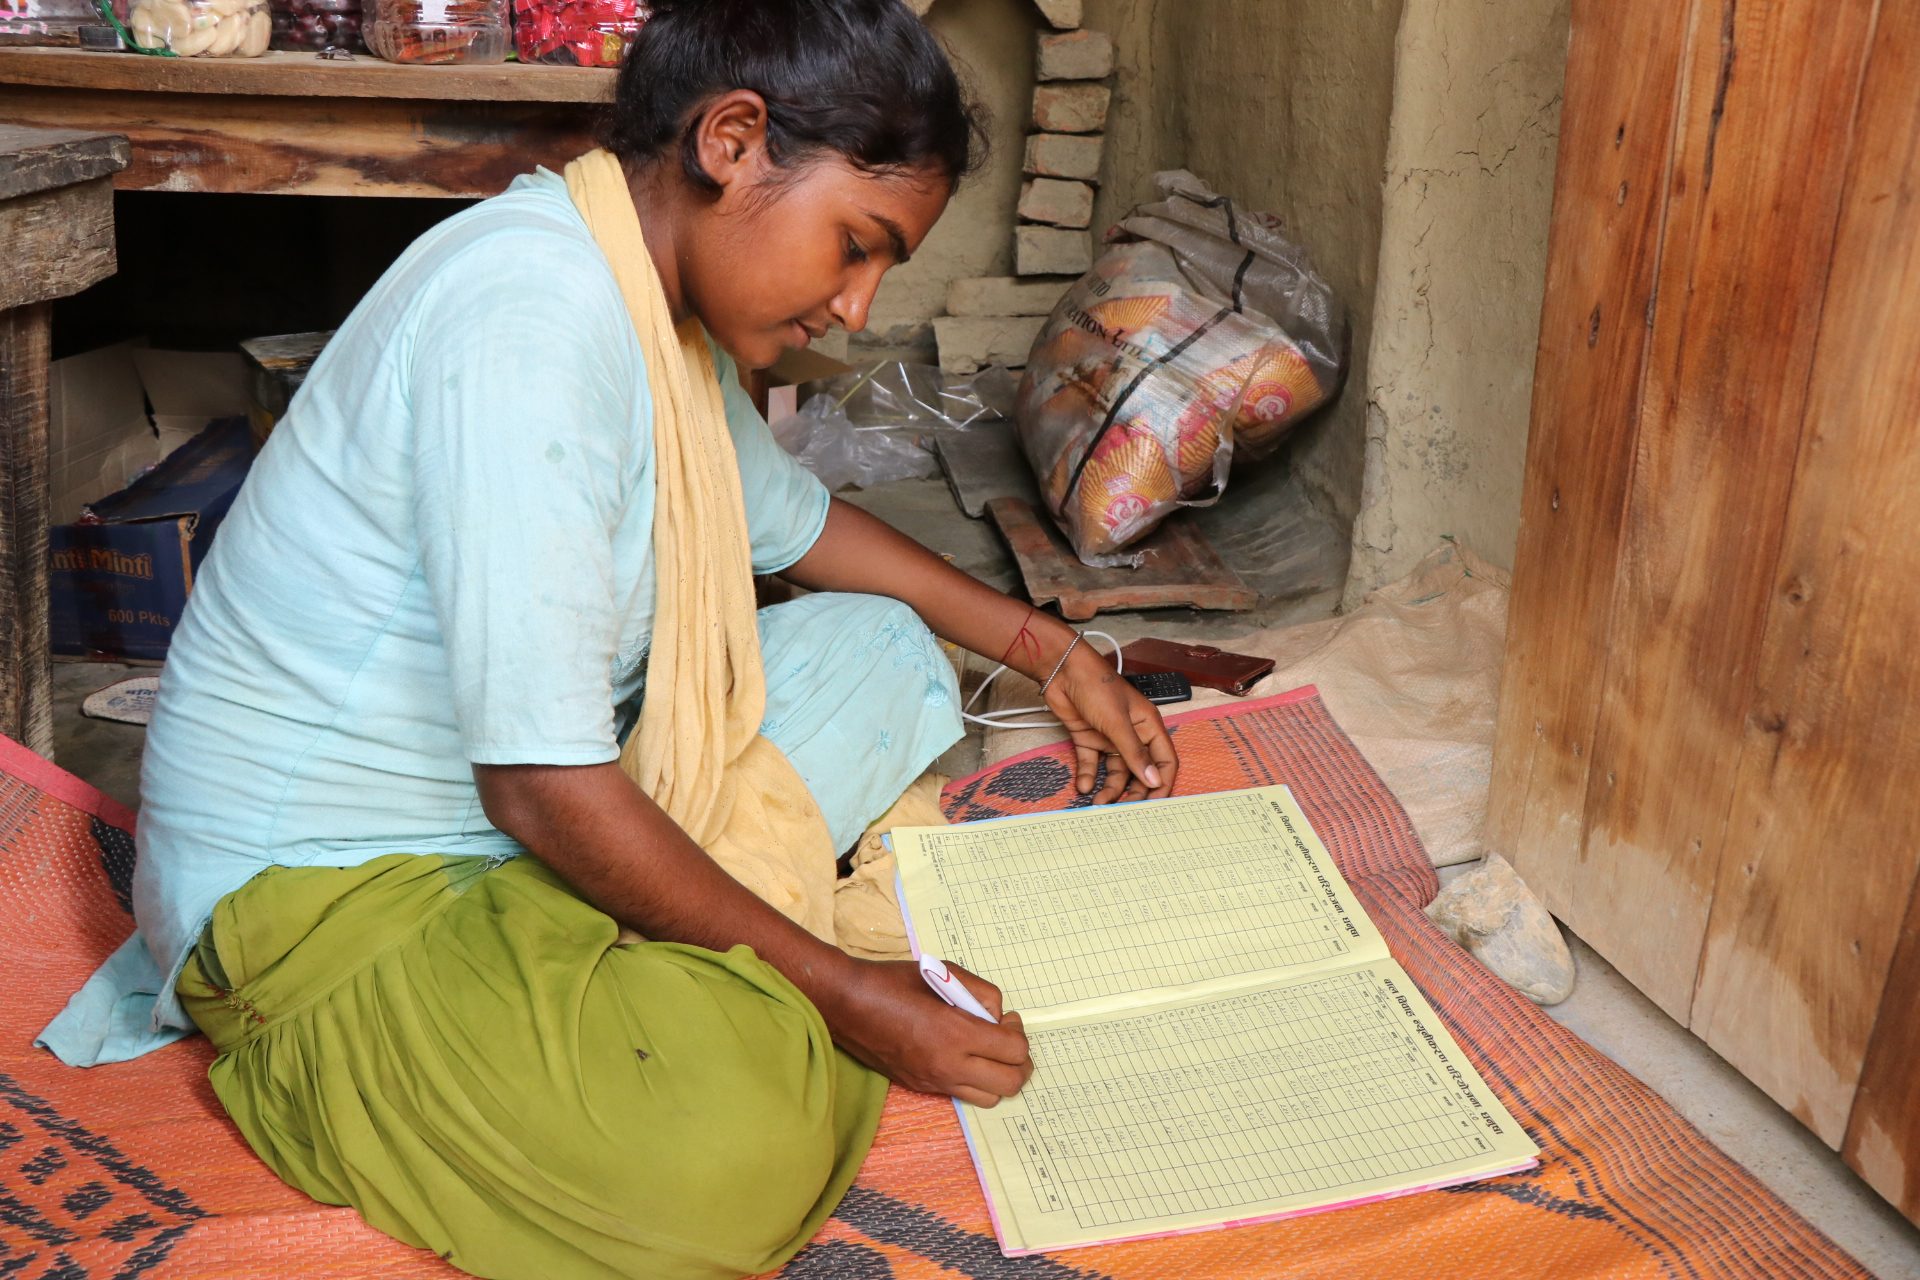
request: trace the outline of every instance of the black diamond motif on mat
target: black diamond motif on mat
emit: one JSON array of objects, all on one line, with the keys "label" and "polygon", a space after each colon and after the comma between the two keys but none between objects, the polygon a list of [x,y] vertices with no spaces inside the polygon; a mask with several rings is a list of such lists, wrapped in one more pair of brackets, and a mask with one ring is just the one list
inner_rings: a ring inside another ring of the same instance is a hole
[{"label": "black diamond motif on mat", "polygon": [[129,1280],[156,1275],[177,1243],[199,1220],[212,1216],[181,1190],[124,1156],[108,1138],[87,1130],[4,1074],[0,1074],[0,1157],[0,1280]]},{"label": "black diamond motif on mat", "polygon": [[1486,1181],[1443,1188],[1448,1194],[1469,1195],[1497,1194],[1521,1204],[1573,1219],[1616,1222],[1615,1215],[1602,1204],[1582,1199],[1566,1199],[1552,1194],[1539,1182],[1545,1170],[1542,1166]]},{"label": "black diamond motif on mat", "polygon": [[[1036,1255],[1012,1258],[1002,1255],[993,1237],[972,1232],[951,1223],[926,1206],[910,1204],[856,1183],[848,1192],[833,1216],[875,1242],[910,1252],[968,1280],[1110,1280],[1105,1274]],[[804,1251],[796,1261],[806,1258]]]},{"label": "black diamond motif on mat", "polygon": [[136,858],[135,843],[131,834],[94,816],[91,820],[91,833],[99,849],[102,868],[121,907],[131,916],[132,912],[131,892]]},{"label": "black diamond motif on mat", "polygon": [[1056,795],[1069,784],[1073,774],[1070,767],[1058,760],[1043,756],[1006,765],[986,780],[985,792],[989,795],[1033,803],[1041,802]]},{"label": "black diamond motif on mat", "polygon": [[894,1280],[896,1273],[885,1255],[864,1245],[845,1241],[835,1240],[810,1244],[797,1255],[780,1274],[779,1280]]}]

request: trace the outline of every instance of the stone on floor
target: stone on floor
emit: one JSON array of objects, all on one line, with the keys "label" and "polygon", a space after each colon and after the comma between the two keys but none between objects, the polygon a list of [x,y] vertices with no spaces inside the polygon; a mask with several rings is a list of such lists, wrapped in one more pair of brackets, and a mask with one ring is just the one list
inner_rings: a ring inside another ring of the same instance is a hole
[{"label": "stone on floor", "polygon": [[1427,915],[1460,946],[1493,973],[1539,1005],[1554,1005],[1566,999],[1573,991],[1576,976],[1572,957],[1553,918],[1501,855],[1489,853],[1483,862],[1447,885],[1426,908]]}]

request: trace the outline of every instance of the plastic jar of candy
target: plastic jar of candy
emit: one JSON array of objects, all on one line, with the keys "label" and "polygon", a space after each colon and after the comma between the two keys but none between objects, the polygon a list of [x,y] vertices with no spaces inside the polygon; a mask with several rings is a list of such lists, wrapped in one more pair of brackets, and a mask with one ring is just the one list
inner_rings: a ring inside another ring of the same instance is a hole
[{"label": "plastic jar of candy", "polygon": [[286,51],[317,52],[333,47],[360,53],[366,49],[362,34],[362,0],[270,0],[272,20],[271,49]]},{"label": "plastic jar of candy", "polygon": [[519,62],[594,67],[617,67],[649,15],[646,5],[635,0],[513,0],[515,49]]},{"label": "plastic jar of candy", "polygon": [[272,25],[266,0],[133,0],[126,25],[136,47],[149,51],[167,50],[180,57],[256,57],[268,51]]},{"label": "plastic jar of candy", "polygon": [[364,34],[367,45],[378,56],[391,62],[421,64],[472,64],[504,62],[511,42],[508,0],[367,0]]},{"label": "plastic jar of candy", "polygon": [[81,27],[99,24],[102,20],[90,0],[0,0],[0,44],[57,45],[78,43]]}]

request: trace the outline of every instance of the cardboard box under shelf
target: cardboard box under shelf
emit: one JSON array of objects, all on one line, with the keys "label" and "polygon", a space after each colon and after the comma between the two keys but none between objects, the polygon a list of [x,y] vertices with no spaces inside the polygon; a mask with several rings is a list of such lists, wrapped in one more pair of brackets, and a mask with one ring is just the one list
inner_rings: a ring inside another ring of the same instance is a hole
[{"label": "cardboard box under shelf", "polygon": [[50,634],[53,654],[148,661],[163,660],[200,565],[250,466],[254,448],[246,419],[235,416],[208,427],[127,488],[87,505],[91,520],[55,526],[49,532]]},{"label": "cardboard box under shelf", "polygon": [[53,361],[49,371],[49,424],[50,518],[55,525],[78,521],[87,502],[117,491],[217,419],[248,412],[247,372],[238,353],[173,352],[148,348],[140,342],[125,342]]}]

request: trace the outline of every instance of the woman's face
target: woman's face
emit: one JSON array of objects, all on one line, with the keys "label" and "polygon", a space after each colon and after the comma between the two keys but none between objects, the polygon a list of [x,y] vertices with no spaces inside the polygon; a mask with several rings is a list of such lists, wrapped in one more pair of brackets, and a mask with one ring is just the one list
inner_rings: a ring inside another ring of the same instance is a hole
[{"label": "woman's face", "polygon": [[784,169],[769,164],[764,149],[764,118],[717,122],[710,113],[707,121],[717,155],[707,156],[706,136],[701,139],[704,165],[721,185],[722,191],[684,225],[677,239],[679,282],[685,305],[744,368],[765,368],[788,350],[803,347],[836,324],[854,333],[863,330],[882,275],[917,249],[948,203],[950,185],[944,176],[924,173],[868,174],[833,155],[803,157]]}]

